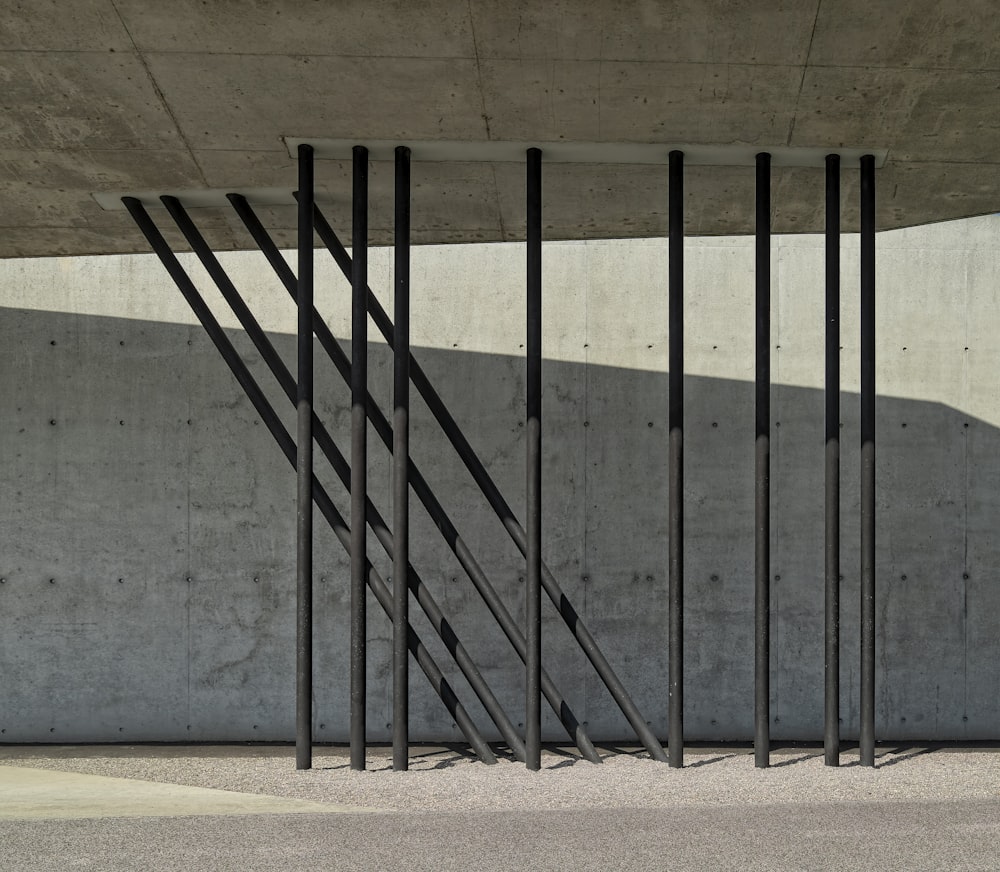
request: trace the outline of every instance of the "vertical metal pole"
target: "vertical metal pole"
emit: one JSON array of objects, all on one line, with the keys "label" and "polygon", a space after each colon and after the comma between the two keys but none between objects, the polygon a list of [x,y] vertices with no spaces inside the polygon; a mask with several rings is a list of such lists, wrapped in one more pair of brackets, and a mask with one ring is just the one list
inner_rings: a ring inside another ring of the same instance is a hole
[{"label": "vertical metal pole", "polygon": [[875,677],[875,370],[875,201],[874,155],[865,155],[860,159],[861,217],[861,521],[861,637],[860,761],[862,766],[874,767]]},{"label": "vertical metal pole", "polygon": [[314,172],[312,147],[302,143],[298,148],[298,277],[297,300],[297,439],[296,462],[297,484],[297,555],[296,688],[296,765],[301,771],[312,767],[313,608],[312,596],[313,495],[312,486],[313,448],[312,419],[313,391],[313,254]]},{"label": "vertical metal pole", "polygon": [[[609,691],[614,700],[653,758],[664,763],[667,759],[662,747],[577,611],[565,595],[551,571],[542,563],[542,586],[563,621]],[[447,438],[522,554],[526,553],[526,538],[524,529],[478,456],[417,361],[411,357],[411,379]],[[480,585],[479,579],[485,580],[462,540],[422,479],[410,471],[414,494],[422,500],[481,594],[488,603],[496,601],[487,584]],[[544,669],[541,677],[543,693],[586,759],[597,764],[601,760],[571,710],[558,696]],[[351,277],[351,258],[320,211],[316,212],[316,230],[345,276]],[[369,294],[369,310],[373,321],[388,342],[392,343],[392,325],[374,294]],[[519,653],[523,652],[523,635],[521,629],[514,627],[497,609],[494,614]],[[317,327],[317,336],[326,348],[336,366],[341,370],[335,341],[322,324]],[[381,426],[373,419],[377,431]]]},{"label": "vertical metal pole", "polygon": [[541,511],[541,426],[542,280],[541,149],[531,148],[527,150],[526,200],[527,210],[527,281],[526,356],[527,472],[526,489],[527,511],[526,600],[526,701],[525,726],[526,765],[529,770],[540,770],[541,704],[540,684],[541,666],[541,556],[542,534]]},{"label": "vertical metal pole", "polygon": [[409,488],[408,467],[409,463],[410,251],[410,149],[401,146],[396,149],[394,270],[395,275],[394,321],[393,503],[393,764],[394,770],[401,771],[408,769],[409,719],[409,688],[407,634],[409,606],[408,590],[409,536]]},{"label": "vertical metal pole", "polygon": [[840,755],[839,703],[840,695],[840,415],[839,410],[840,390],[840,157],[836,153],[826,156],[826,220],[825,243],[826,270],[825,353],[825,656],[824,759],[827,766],[838,766]]},{"label": "vertical metal pole", "polygon": [[760,769],[769,767],[770,737],[769,679],[770,675],[770,485],[769,478],[770,456],[769,438],[770,434],[770,208],[770,154],[761,152],[756,157],[756,382],[755,423],[755,697],[754,710],[755,732],[755,766]]},{"label": "vertical metal pole", "polygon": [[683,768],[683,466],[683,293],[684,281],[683,172],[684,152],[674,150],[669,153],[668,251],[669,255],[668,306],[669,375],[668,380],[668,471],[669,481],[668,504],[668,529],[669,543],[668,566],[669,683],[668,700],[668,747],[669,765],[674,768]]},{"label": "vertical metal pole", "polygon": [[350,593],[351,615],[350,746],[350,765],[352,770],[364,770],[366,763],[366,596],[367,400],[367,306],[368,152],[365,147],[355,146],[353,150],[352,332],[351,501],[351,584]]}]

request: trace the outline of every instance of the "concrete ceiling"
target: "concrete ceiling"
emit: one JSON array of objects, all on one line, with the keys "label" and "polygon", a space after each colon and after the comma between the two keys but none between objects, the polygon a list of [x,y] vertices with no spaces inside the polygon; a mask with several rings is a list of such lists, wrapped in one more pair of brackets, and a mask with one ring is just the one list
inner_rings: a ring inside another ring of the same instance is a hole
[{"label": "concrete ceiling", "polygon": [[[420,0],[238,0],[0,0],[0,257],[148,251],[125,212],[100,208],[93,193],[295,187],[296,170],[282,138],[551,142],[563,141],[885,149],[889,157],[878,173],[878,224],[887,228],[1000,211],[1000,18],[993,0],[765,0]],[[562,163],[545,170],[545,226],[549,239],[663,235],[666,229],[666,166]],[[415,163],[413,222],[417,242],[494,241],[523,237],[523,169],[513,162]],[[745,233],[753,228],[752,168],[695,166],[686,175],[687,227],[691,234]],[[822,229],[823,169],[784,167],[773,172],[774,228],[780,233]],[[333,225],[349,238],[350,165],[332,160],[317,162],[317,176]],[[371,167],[372,243],[391,241],[391,165],[376,161]],[[219,250],[252,247],[234,215],[207,207],[194,215]],[[294,206],[263,208],[261,216],[283,244],[294,244]],[[845,229],[856,225],[857,172],[843,175]]]}]

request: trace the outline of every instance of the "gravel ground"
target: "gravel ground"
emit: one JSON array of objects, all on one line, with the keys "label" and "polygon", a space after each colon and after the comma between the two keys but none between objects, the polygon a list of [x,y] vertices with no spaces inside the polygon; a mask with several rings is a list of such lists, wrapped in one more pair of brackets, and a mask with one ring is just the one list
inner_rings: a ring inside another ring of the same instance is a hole
[{"label": "gravel ground", "polygon": [[772,754],[772,768],[756,771],[752,754],[727,748],[687,750],[685,769],[673,770],[634,750],[606,755],[603,765],[590,764],[558,749],[546,749],[540,773],[528,773],[522,764],[503,758],[494,766],[482,765],[460,750],[441,748],[413,748],[409,772],[392,772],[388,749],[372,749],[367,772],[350,771],[346,747],[318,747],[314,752],[314,769],[300,772],[294,769],[294,748],[279,746],[127,746],[23,747],[0,746],[0,765],[4,764],[146,780],[410,812],[435,811],[618,809],[659,809],[766,804],[862,803],[997,799],[1000,795],[1000,754],[992,750],[886,746],[879,749],[876,770],[859,767],[856,753],[844,753],[839,769],[824,767],[821,749],[796,749]]}]

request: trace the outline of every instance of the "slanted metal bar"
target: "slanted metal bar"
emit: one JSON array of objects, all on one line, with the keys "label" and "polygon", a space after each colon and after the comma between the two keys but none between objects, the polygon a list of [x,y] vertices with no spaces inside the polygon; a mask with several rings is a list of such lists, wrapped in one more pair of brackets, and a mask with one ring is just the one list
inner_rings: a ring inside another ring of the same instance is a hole
[{"label": "slanted metal bar", "polygon": [[297,355],[298,371],[296,405],[297,409],[296,471],[297,475],[297,572],[296,687],[296,758],[298,770],[310,769],[312,765],[313,622],[312,564],[313,552],[313,506],[312,483],[313,457],[312,409],[313,401],[313,255],[314,241],[313,224],[314,180],[313,149],[308,145],[299,145],[298,150],[298,240]]},{"label": "slanted metal bar", "polygon": [[860,158],[861,220],[861,257],[860,261],[861,301],[861,588],[860,761],[862,766],[874,767],[875,715],[875,430],[875,359],[876,355],[875,336],[875,162],[872,154]]},{"label": "slanted metal bar", "polygon": [[[136,198],[124,197],[122,201],[189,305],[292,467],[296,468],[296,446],[279,418],[175,256],[140,202]],[[409,649],[479,758],[486,763],[496,763],[495,756],[431,656],[411,626],[408,632]],[[314,475],[312,485],[314,501],[343,547],[350,553],[351,540],[350,529],[325,490]],[[366,567],[368,584],[387,615],[392,616],[392,597],[388,587],[377,570],[368,563]],[[290,398],[297,396],[291,376],[284,368],[284,385]],[[293,277],[290,290],[294,293],[296,285]]]},{"label": "slanted metal bar", "polygon": [[[526,658],[526,642],[523,632],[508,610],[411,458],[409,465],[410,482],[414,491],[440,530],[448,545],[463,567],[522,661]],[[244,198],[230,193],[229,200],[288,292],[294,296],[295,278],[277,248]],[[541,674],[541,686],[546,699],[585,759],[600,764],[601,757],[544,667]],[[351,382],[351,364],[339,343],[317,313],[314,322],[317,337],[346,384]],[[378,407],[369,397],[368,411],[370,420],[383,443],[391,450],[393,438],[389,423]],[[518,735],[510,736],[501,725],[501,732],[519,760],[524,760],[524,745]],[[414,569],[410,566],[411,582],[414,578]],[[347,265],[349,275],[351,262],[348,258]]]},{"label": "slanted metal bar", "polygon": [[[543,561],[542,568],[542,586],[566,625],[643,744],[654,759],[666,763],[666,754],[580,616],[563,592],[556,579]],[[514,513],[415,358],[411,355],[411,380],[503,525],[522,555],[527,555],[527,541],[525,532]],[[346,277],[351,277],[351,260],[336,234],[317,206],[316,231]],[[368,303],[370,315],[388,344],[392,345],[392,324],[378,300],[369,288]],[[601,762],[598,754],[584,751],[584,745],[591,744],[578,724],[571,733],[584,756],[592,762]],[[413,478],[414,491],[421,497]]]},{"label": "slanted metal bar", "polygon": [[408,575],[409,553],[409,349],[410,279],[410,150],[403,146],[396,148],[394,269],[395,273],[394,313],[395,317],[393,447],[393,536],[394,542],[393,573],[394,613],[393,630],[393,769],[399,771],[408,770],[409,720],[409,681],[406,633],[409,617]]},{"label": "slanted metal bar", "polygon": [[770,664],[770,406],[770,245],[771,241],[770,154],[762,152],[756,156],[756,233],[755,246],[756,296],[755,473],[755,704],[755,766],[762,769],[769,766],[770,742],[769,725],[770,721],[769,690]]},{"label": "slanted metal bar", "polygon": [[825,345],[825,686],[824,713],[824,763],[829,766],[838,766],[840,757],[839,706],[840,702],[840,391],[840,157],[836,153],[826,157],[826,208],[825,253],[826,278]]},{"label": "slanted metal bar", "polygon": [[669,153],[668,252],[669,256],[668,293],[669,348],[668,357],[668,548],[668,615],[669,643],[668,737],[669,765],[674,768],[683,768],[684,756],[683,717],[683,422],[684,403],[683,350],[684,326],[683,319],[684,255],[683,176],[684,154],[676,150]]},{"label": "slanted metal bar", "polygon": [[353,243],[352,307],[351,458],[351,517],[352,539],[350,601],[351,605],[350,708],[350,765],[352,770],[364,770],[366,765],[366,650],[367,620],[364,567],[366,557],[367,439],[367,315],[365,307],[365,290],[367,286],[368,174],[367,149],[359,145],[353,149]]},{"label": "slanted metal bar", "polygon": [[526,173],[527,239],[526,376],[526,506],[527,532],[526,579],[526,685],[525,726],[526,765],[529,770],[540,770],[541,712],[540,676],[541,666],[541,558],[542,532],[541,503],[542,470],[541,465],[542,322],[541,179],[541,151],[536,148],[527,149]]},{"label": "slanted metal bar", "polygon": [[[295,380],[205,240],[175,197],[166,196],[161,199],[184,236],[217,286],[283,391],[294,406],[296,394]],[[506,741],[511,744],[514,753],[523,759],[523,748],[516,730],[427,587],[413,567],[408,565],[408,571],[401,577],[406,578],[426,616]],[[313,426],[315,441],[346,489],[350,487],[350,466],[321,420],[314,413]],[[369,498],[366,502],[366,511],[370,526],[389,557],[395,563],[394,538],[383,518]],[[290,284],[295,284],[289,270]]]}]

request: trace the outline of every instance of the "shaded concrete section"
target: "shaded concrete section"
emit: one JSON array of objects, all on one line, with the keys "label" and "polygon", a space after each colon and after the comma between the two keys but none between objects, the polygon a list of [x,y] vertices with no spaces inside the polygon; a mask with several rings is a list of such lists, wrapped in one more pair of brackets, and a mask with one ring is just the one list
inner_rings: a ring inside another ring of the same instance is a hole
[{"label": "shaded concrete section", "polygon": [[0,765],[0,821],[16,821],[121,817],[164,817],[194,815],[225,815],[363,812],[375,810],[277,797],[112,777]]},{"label": "shaded concrete section", "polygon": [[[895,227],[991,212],[1000,207],[1000,129],[995,121],[1000,23],[989,0],[942,6],[932,0],[826,3],[808,0],[691,3],[663,0],[635,4],[598,0],[580,4],[447,0],[416,4],[363,0],[335,4],[203,2],[185,0],[166,9],[147,0],[89,0],[71,5],[0,0],[0,90],[4,92],[0,147],[0,257],[144,251],[146,245],[125,216],[101,212],[89,195],[95,192],[295,186],[295,172],[280,137],[489,141],[685,142],[722,145],[888,148],[889,164],[879,175],[878,226]],[[546,172],[546,234],[549,239],[655,236],[665,233],[665,173],[612,164]],[[523,172],[500,165],[446,165],[414,174],[417,242],[501,241],[523,237]],[[746,233],[753,224],[753,173],[701,168],[690,172],[688,231],[697,234]],[[779,233],[821,229],[822,171],[775,173],[774,228]],[[336,196],[335,222],[349,217],[349,169],[339,162],[322,163],[316,177]],[[208,239],[218,249],[247,248],[251,242],[229,214],[211,212]],[[374,167],[372,241],[390,242],[385,167]],[[282,241],[292,242],[293,208],[266,217]],[[856,172],[845,177],[845,227],[856,224]]]}]

